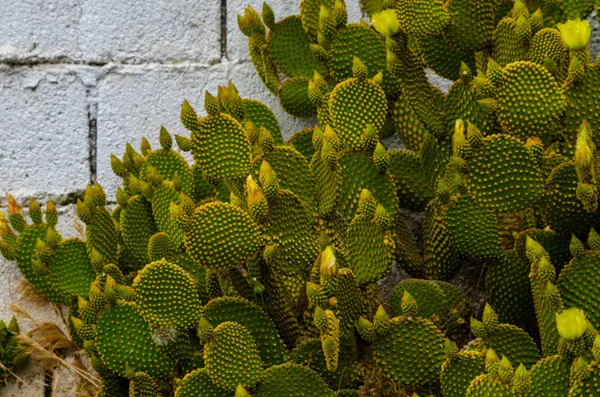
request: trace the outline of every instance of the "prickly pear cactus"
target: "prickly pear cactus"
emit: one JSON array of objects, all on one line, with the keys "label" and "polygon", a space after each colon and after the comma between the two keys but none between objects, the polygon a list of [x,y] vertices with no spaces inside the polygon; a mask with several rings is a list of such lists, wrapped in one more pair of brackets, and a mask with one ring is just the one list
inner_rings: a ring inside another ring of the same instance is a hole
[{"label": "prickly pear cactus", "polygon": [[[600,373],[600,244],[598,211],[600,120],[600,66],[590,53],[590,17],[595,1],[495,0],[359,0],[366,20],[352,23],[345,0],[300,0],[297,15],[277,15],[266,2],[260,12],[249,6],[238,18],[239,28],[248,39],[248,53],[260,79],[291,116],[312,120],[314,126],[295,132],[282,129],[275,114],[261,102],[243,96],[232,82],[204,95],[203,107],[184,101],[179,115],[187,135],[174,136],[161,127],[155,149],[145,137],[139,149],[127,144],[123,156],[111,155],[111,168],[122,181],[114,199],[107,199],[99,183],[89,185],[77,202],[77,215],[85,226],[84,239],[63,239],[57,229],[58,211],[51,201],[44,211],[34,199],[26,206],[9,196],[8,216],[0,212],[0,254],[17,265],[34,290],[52,302],[69,307],[72,338],[88,356],[101,381],[98,397],[399,396],[473,397],[508,396],[528,397],[597,396]],[[7,326],[0,322],[0,360],[3,370],[21,365],[27,357],[16,342],[16,322]],[[429,83],[430,71],[453,81],[447,94]]]}]

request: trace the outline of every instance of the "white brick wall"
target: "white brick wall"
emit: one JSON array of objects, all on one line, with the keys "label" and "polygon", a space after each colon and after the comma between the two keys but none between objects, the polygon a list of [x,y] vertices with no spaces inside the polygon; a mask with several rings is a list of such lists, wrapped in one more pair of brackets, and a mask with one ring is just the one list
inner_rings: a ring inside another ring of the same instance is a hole
[{"label": "white brick wall", "polygon": [[[28,197],[53,198],[66,204],[59,207],[62,216],[60,228],[67,235],[72,235],[74,216],[72,194],[82,189],[95,176],[113,198],[118,182],[110,170],[109,153],[121,155],[128,140],[138,147],[142,136],[147,136],[152,144],[157,144],[159,128],[163,124],[171,133],[188,134],[179,123],[179,107],[185,97],[201,113],[204,91],[216,92],[217,86],[233,80],[243,97],[252,97],[267,103],[278,116],[286,137],[302,128],[315,124],[313,120],[297,120],[285,114],[278,102],[262,85],[249,61],[246,38],[238,31],[237,17],[249,3],[260,12],[264,0],[0,0],[0,211],[4,211],[6,194],[10,192],[24,203]],[[9,305],[19,297],[14,288],[20,276],[14,265],[0,259],[0,319],[11,319]],[[25,389],[16,382],[3,391],[2,396],[43,396],[41,373],[35,370],[26,377],[35,386]],[[270,0],[277,20],[297,12],[299,0]],[[57,317],[48,305],[38,307],[27,305],[37,321],[55,321]],[[357,0],[347,0],[350,22],[357,22],[362,17]],[[433,76],[434,82],[446,88],[449,84]],[[71,386],[67,380],[57,387],[69,390]],[[72,391],[54,394],[72,397]],[[599,41],[594,44],[597,52],[600,47]],[[32,326],[22,321],[25,329]]]}]

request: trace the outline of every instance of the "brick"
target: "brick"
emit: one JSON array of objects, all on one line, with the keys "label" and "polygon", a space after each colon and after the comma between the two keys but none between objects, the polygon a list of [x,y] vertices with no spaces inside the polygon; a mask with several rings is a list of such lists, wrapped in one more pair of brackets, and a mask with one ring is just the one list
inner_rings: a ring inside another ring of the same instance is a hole
[{"label": "brick", "polygon": [[212,62],[220,58],[220,0],[172,0],[168,1],[158,0],[135,1],[131,0],[89,0],[82,3],[80,24],[81,34],[79,41],[87,60],[106,60],[137,63],[148,62],[192,61],[206,63]]},{"label": "brick", "polygon": [[78,4],[79,0],[31,0],[27,1],[0,1],[0,14],[2,18],[0,25],[0,60],[10,59],[15,60],[31,58],[41,58],[50,59],[64,56],[68,56],[79,59],[82,55],[78,47],[78,35],[79,31],[78,20],[81,14],[81,9]]},{"label": "brick", "polygon": [[17,199],[29,196],[61,195],[83,188],[89,179],[88,150],[88,116],[86,87],[76,71],[56,66],[44,66],[35,69],[23,68],[0,70],[0,118],[2,125],[0,144],[0,198],[11,192]]}]

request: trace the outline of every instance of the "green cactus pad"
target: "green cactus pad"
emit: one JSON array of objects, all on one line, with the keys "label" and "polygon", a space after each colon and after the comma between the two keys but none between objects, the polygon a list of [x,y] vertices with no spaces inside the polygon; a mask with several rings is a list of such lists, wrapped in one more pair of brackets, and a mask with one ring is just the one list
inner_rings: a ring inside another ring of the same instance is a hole
[{"label": "green cactus pad", "polygon": [[571,145],[575,145],[578,131],[583,121],[587,121],[594,132],[592,139],[596,145],[600,144],[600,136],[597,131],[600,131],[600,119],[596,116],[600,111],[600,67],[597,63],[596,65],[587,65],[581,81],[577,81],[568,86],[565,93],[567,104],[567,110],[563,119],[563,132],[567,137]]},{"label": "green cactus pad", "polygon": [[421,160],[418,154],[412,151],[404,149],[393,149],[389,151],[390,159],[390,172],[394,179],[396,190],[399,200],[404,208],[416,211],[422,211],[433,197],[433,188],[429,185],[421,165]]},{"label": "green cactus pad", "polygon": [[531,61],[543,66],[549,58],[557,65],[557,72],[555,76],[560,83],[567,77],[570,60],[569,50],[563,40],[559,31],[553,28],[545,28],[536,33],[533,37],[530,44],[528,56]]},{"label": "green cactus pad", "polygon": [[338,209],[349,223],[352,221],[358,209],[358,204],[360,192],[364,189],[368,189],[373,195],[378,203],[382,204],[391,216],[394,217],[398,203],[392,178],[386,174],[381,174],[374,165],[371,156],[361,153],[357,153],[345,151],[340,154],[339,160],[342,176],[342,185],[340,193],[341,200]]},{"label": "green cactus pad", "polygon": [[510,386],[502,383],[498,376],[494,376],[486,374],[479,376],[472,381],[466,392],[466,397],[517,397],[517,395]]},{"label": "green cactus pad", "polygon": [[279,86],[279,77],[277,69],[270,52],[262,37],[249,37],[248,42],[248,47],[251,60],[260,78],[263,83],[272,94],[277,94]]},{"label": "green cactus pad", "polygon": [[520,41],[515,31],[516,29],[516,20],[511,17],[504,17],[495,28],[493,40],[494,45],[491,58],[501,66],[505,66],[512,63],[526,58],[527,49]]},{"label": "green cactus pad", "polygon": [[253,386],[261,379],[262,365],[254,339],[246,327],[234,322],[224,322],[215,327],[211,339],[204,349],[204,360],[206,370],[215,384],[224,389],[233,391],[240,384],[245,387]]},{"label": "green cactus pad", "polygon": [[528,262],[523,261],[515,251],[507,251],[502,254],[502,258],[498,261],[490,265],[486,274],[486,288],[489,302],[496,311],[502,323],[521,324],[528,322],[534,315],[534,310],[529,276],[530,272],[530,266]]},{"label": "green cactus pad", "polygon": [[474,379],[485,371],[485,354],[475,351],[465,351],[459,353],[454,357],[448,358],[442,367],[440,379],[442,392],[444,397],[464,397],[470,384]]},{"label": "green cactus pad", "polygon": [[567,307],[576,307],[584,310],[587,318],[596,329],[600,329],[600,302],[597,289],[600,282],[600,252],[596,251],[589,251],[580,254],[573,258],[569,264],[562,271],[558,279],[558,284],[559,290],[564,302]]},{"label": "green cactus pad", "polygon": [[309,38],[307,33],[303,28],[300,16],[290,16],[275,24],[270,33],[270,37],[269,44],[271,53],[279,71],[289,77],[296,77],[300,76],[308,78],[312,78],[315,70],[322,74],[326,73],[323,67],[315,60],[309,47]]},{"label": "green cactus pad", "polygon": [[424,60],[425,64],[439,75],[450,80],[458,80],[460,69],[463,62],[473,69],[475,68],[475,58],[474,53],[469,53],[453,46],[446,35],[442,34],[423,38],[418,44],[417,51]]},{"label": "green cactus pad", "polygon": [[120,220],[121,234],[124,243],[135,262],[137,268],[143,267],[148,261],[148,244],[151,237],[158,231],[152,213],[151,205],[145,198],[140,195],[136,195],[128,200],[127,206],[121,212]]},{"label": "green cactus pad", "polygon": [[397,284],[392,293],[390,304],[391,309],[394,316],[398,316],[403,314],[401,307],[402,297],[405,291],[408,291],[416,301],[419,307],[418,316],[431,319],[435,317],[438,321],[443,319],[447,310],[445,294],[440,286],[431,281],[418,279],[406,279]]},{"label": "green cactus pad", "polygon": [[265,364],[274,365],[280,364],[284,361],[285,353],[285,347],[271,319],[262,309],[255,304],[242,298],[230,297],[222,297],[210,301],[203,309],[203,317],[215,327],[220,324],[227,321],[232,321],[245,326],[252,335],[257,344],[261,359]]},{"label": "green cactus pad", "polygon": [[176,251],[180,251],[180,249],[183,245],[184,239],[183,231],[177,222],[173,221],[169,211],[171,203],[181,204],[181,199],[179,194],[169,182],[163,182],[158,188],[154,189],[151,200],[153,217],[159,230],[165,233],[169,238],[175,248]]},{"label": "green cactus pad", "polygon": [[186,160],[178,153],[173,150],[160,148],[149,153],[146,157],[146,161],[140,170],[140,178],[145,180],[148,171],[148,166],[153,166],[164,179],[172,181],[174,174],[178,175],[181,182],[181,191],[187,195],[192,196],[194,192],[194,179],[193,174]]},{"label": "green cactus pad", "polygon": [[432,280],[432,282],[439,286],[442,290],[444,294],[445,300],[445,306],[447,309],[446,318],[453,317],[461,317],[465,315],[470,312],[470,305],[469,301],[465,299],[459,289],[455,285],[450,282],[443,281],[437,280]]},{"label": "green cactus pad", "polygon": [[454,82],[450,89],[444,104],[444,110],[446,115],[447,127],[448,133],[453,132],[456,120],[468,121],[475,125],[481,132],[484,136],[491,134],[495,130],[496,124],[495,118],[493,113],[486,109],[478,102],[479,98],[478,93],[473,82],[472,78],[462,78]]},{"label": "green cactus pad", "polygon": [[600,397],[600,363],[594,361],[589,368],[589,375],[585,379],[576,381],[569,392],[569,396]]},{"label": "green cactus pad", "polygon": [[122,376],[126,376],[126,367],[128,366],[138,372],[144,372],[155,378],[164,378],[169,375],[173,362],[161,353],[153,342],[150,326],[143,319],[136,304],[130,302],[118,301],[114,306],[110,307],[103,312],[98,320],[97,329],[96,345],[104,363],[108,368]]},{"label": "green cactus pad", "polygon": [[331,94],[329,108],[332,122],[332,126],[344,144],[352,150],[360,150],[362,146],[361,136],[369,124],[377,131],[375,132],[379,132],[385,123],[387,107],[385,93],[379,86],[369,80],[363,80],[352,78],[338,84]]},{"label": "green cactus pad", "polygon": [[312,42],[317,41],[317,36],[319,28],[319,14],[321,5],[331,10],[334,5],[334,0],[300,0],[300,18],[301,18],[304,30],[308,33]]},{"label": "green cactus pad", "polygon": [[307,211],[298,197],[290,191],[282,189],[274,202],[269,205],[269,214],[264,223],[268,244],[273,244],[277,246],[276,262],[281,265],[280,271],[289,275],[294,274],[305,275],[318,254],[316,244],[312,232],[315,219]]},{"label": "green cactus pad", "polygon": [[134,378],[130,381],[129,394],[130,397],[158,397],[158,387],[154,379],[147,374],[143,373],[136,373]]},{"label": "green cactus pad", "polygon": [[447,29],[447,36],[450,42],[456,47],[465,51],[474,52],[481,50],[484,47],[492,40],[496,23],[495,16],[497,9],[497,0],[486,0],[478,1],[474,3],[468,0],[451,0],[445,3],[451,17],[451,21]]},{"label": "green cactus pad", "polygon": [[426,137],[430,135],[427,127],[415,109],[414,110],[409,99],[406,95],[401,95],[394,104],[392,111],[392,115],[396,130],[398,135],[407,149],[412,150],[416,152],[420,152]]},{"label": "green cactus pad", "polygon": [[563,14],[565,19],[584,19],[588,17],[592,12],[594,8],[594,0],[564,0],[559,3],[559,6]]},{"label": "green cactus pad", "polygon": [[275,396],[282,397],[333,397],[335,394],[318,374],[311,369],[305,366],[291,363],[287,363],[271,367],[264,372],[263,379],[256,389],[254,397],[271,397]]},{"label": "green cactus pad", "polygon": [[352,67],[354,57],[358,58],[364,63],[367,68],[369,77],[375,76],[378,72],[386,70],[386,52],[383,41],[380,35],[370,28],[357,24],[353,24],[339,30],[336,36],[333,40],[331,48],[331,59],[330,64],[332,77],[335,83],[339,83],[353,76]]},{"label": "green cactus pad", "polygon": [[403,217],[399,213],[396,218],[395,227],[395,240],[396,246],[395,259],[397,263],[414,277],[423,276],[423,259],[416,240]]},{"label": "green cactus pad", "polygon": [[296,347],[290,354],[292,361],[297,364],[306,366],[322,376],[324,381],[333,389],[344,388],[355,388],[360,380],[360,364],[353,355],[352,352],[342,348],[339,352],[338,361],[338,366],[336,371],[330,371],[328,370],[320,339],[309,339]]},{"label": "green cactus pad", "polygon": [[185,244],[188,253],[196,262],[210,269],[223,272],[237,266],[252,255],[258,248],[261,242],[261,238],[258,227],[247,213],[238,207],[227,203],[217,202],[211,202],[196,208],[185,234]]},{"label": "green cactus pad", "polygon": [[240,105],[243,109],[244,121],[251,121],[257,128],[264,127],[267,129],[273,138],[276,145],[283,144],[283,140],[279,123],[276,117],[269,107],[259,101],[252,99],[243,99]]},{"label": "green cactus pad", "polygon": [[317,114],[317,109],[309,97],[308,93],[309,79],[304,77],[294,77],[289,79],[288,79],[280,86],[279,97],[281,105],[285,111],[294,117],[305,118],[315,117]]},{"label": "green cactus pad", "polygon": [[492,210],[502,212],[515,211],[530,207],[541,198],[543,191],[543,178],[534,158],[525,146],[517,139],[507,135],[492,135],[484,139],[483,146],[473,154],[469,161],[470,170],[467,179],[468,188],[476,204]]},{"label": "green cactus pad", "polygon": [[546,357],[537,362],[531,369],[530,373],[532,384],[528,396],[551,397],[560,397],[569,395],[570,363],[564,358],[558,355]]},{"label": "green cactus pad", "polygon": [[[542,136],[552,130],[565,110],[565,96],[553,77],[543,66],[530,62],[514,62],[503,69],[503,82],[498,91],[498,110],[497,114],[500,125],[505,131],[519,138],[524,138],[532,136]],[[544,106],[540,107],[539,98],[544,98]]]},{"label": "green cactus pad", "polygon": [[291,136],[287,142],[287,144],[293,148],[301,154],[308,162],[312,158],[315,152],[315,149],[312,143],[313,128],[306,128],[296,132]]},{"label": "green cactus pad", "polygon": [[337,303],[334,311],[340,322],[340,329],[342,336],[353,330],[356,323],[360,316],[366,316],[369,312],[369,306],[367,300],[362,291],[359,289],[356,277],[350,269],[345,268],[339,270],[336,276],[336,286],[333,295],[337,298]]},{"label": "green cactus pad", "polygon": [[429,134],[424,140],[420,153],[422,168],[428,182],[429,186],[436,186],[439,177],[441,177],[444,171],[449,158],[450,158],[450,153],[439,143],[435,137]]},{"label": "green cactus pad", "polygon": [[440,369],[444,361],[444,337],[440,330],[429,320],[418,318],[410,321],[402,317],[396,317],[389,322],[389,333],[375,342],[374,357],[377,364],[392,381],[397,382],[402,386],[427,384],[439,380]]},{"label": "green cactus pad", "polygon": [[497,326],[496,331],[486,337],[485,340],[486,344],[493,348],[496,353],[499,357],[506,356],[515,367],[522,363],[528,369],[532,367],[540,358],[540,353],[534,340],[523,330],[511,324],[501,324]]},{"label": "green cactus pad", "polygon": [[399,0],[396,5],[396,8],[401,29],[407,34],[419,38],[423,38],[440,34],[450,21],[450,16],[447,11],[442,0]]},{"label": "green cactus pad", "polygon": [[317,213],[322,217],[328,217],[337,207],[339,199],[339,195],[342,179],[339,168],[333,169],[330,166],[320,153],[315,153],[310,164],[311,173],[314,177],[316,189]]},{"label": "green cactus pad", "polygon": [[58,304],[68,304],[72,303],[72,295],[68,295],[54,286],[45,275],[38,272],[34,267],[33,262],[35,259],[35,248],[38,238],[44,242],[48,228],[45,224],[33,224],[26,227],[19,235],[17,241],[17,263],[19,268],[29,283],[33,286],[36,291],[46,297],[51,301]]},{"label": "green cactus pad", "polygon": [[[289,190],[297,195],[310,211],[313,211],[316,206],[315,195],[315,181],[313,175],[311,174],[308,161],[297,151],[291,147],[283,146],[276,146],[270,151],[264,154],[264,158],[273,169],[279,183],[280,188]],[[262,161],[259,157],[255,164],[255,169],[260,167]]]},{"label": "green cactus pad", "polygon": [[182,380],[175,392],[175,397],[233,397],[234,393],[223,389],[214,384],[206,368],[201,368],[187,374]]},{"label": "green cactus pad", "polygon": [[192,154],[208,178],[223,179],[230,179],[244,178],[249,174],[250,158],[250,146],[244,128],[233,118],[225,113],[215,116],[210,115],[200,120],[198,129],[191,134],[192,145]]},{"label": "green cactus pad", "polygon": [[581,202],[576,195],[578,180],[575,164],[570,161],[557,166],[552,172],[545,183],[544,190],[544,196],[542,202],[542,207],[552,230],[556,230],[568,235],[575,234],[584,234],[588,232],[589,226],[595,218],[595,215],[586,211]]},{"label": "green cactus pad", "polygon": [[440,207],[432,202],[427,209],[424,227],[423,239],[424,251],[423,255],[424,267],[424,272],[427,278],[448,280],[454,276],[460,265],[459,256],[455,246],[452,243],[452,238],[451,233],[447,226],[442,220],[440,216]]},{"label": "green cactus pad", "polygon": [[66,295],[74,299],[78,296],[87,296],[90,288],[90,284],[95,280],[96,274],[90,262],[85,243],[79,239],[74,238],[61,241],[54,252],[54,259],[49,266],[48,273],[48,280]]},{"label": "green cactus pad", "polygon": [[457,249],[463,254],[469,257],[482,259],[487,258],[496,258],[500,256],[501,252],[499,238],[497,230],[497,223],[495,215],[490,211],[484,208],[476,206],[470,196],[461,196],[451,204],[446,214],[446,223],[450,231],[454,243]]},{"label": "green cactus pad", "polygon": [[198,295],[198,286],[189,274],[177,265],[163,259],[147,265],[139,272],[132,285],[135,291],[135,296],[142,315],[149,324],[162,328],[171,328],[180,329],[189,328],[197,322],[200,316],[201,305]]},{"label": "green cactus pad", "polygon": [[108,210],[103,207],[96,207],[92,221],[86,224],[86,244],[89,250],[95,249],[101,254],[106,263],[113,263],[117,262],[117,258],[119,239],[118,226]]},{"label": "green cactus pad", "polygon": [[363,284],[375,282],[391,270],[392,251],[385,241],[385,237],[378,225],[364,215],[358,214],[349,226],[348,233],[348,246],[350,257],[350,266],[355,275],[359,284]]}]

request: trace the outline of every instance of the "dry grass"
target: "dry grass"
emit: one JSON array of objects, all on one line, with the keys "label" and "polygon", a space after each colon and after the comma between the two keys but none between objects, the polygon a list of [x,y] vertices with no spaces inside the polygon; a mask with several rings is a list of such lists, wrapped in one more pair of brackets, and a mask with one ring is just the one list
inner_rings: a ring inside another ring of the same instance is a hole
[{"label": "dry grass", "polygon": [[[78,384],[77,397],[83,397],[94,396],[100,385],[100,381],[92,370],[82,361],[82,354],[73,343],[69,337],[57,324],[49,322],[38,323],[23,307],[16,305],[11,305],[11,309],[16,316],[30,320],[34,326],[28,334],[23,334],[16,337],[24,352],[30,355],[32,360],[41,364],[45,371],[59,373],[58,368],[65,368],[76,376],[80,380]],[[53,391],[59,383],[60,375],[54,378]],[[54,308],[63,320],[62,311],[54,304]],[[71,362],[67,361],[65,357],[72,357]],[[27,385],[23,380],[17,377],[20,382]]]}]

